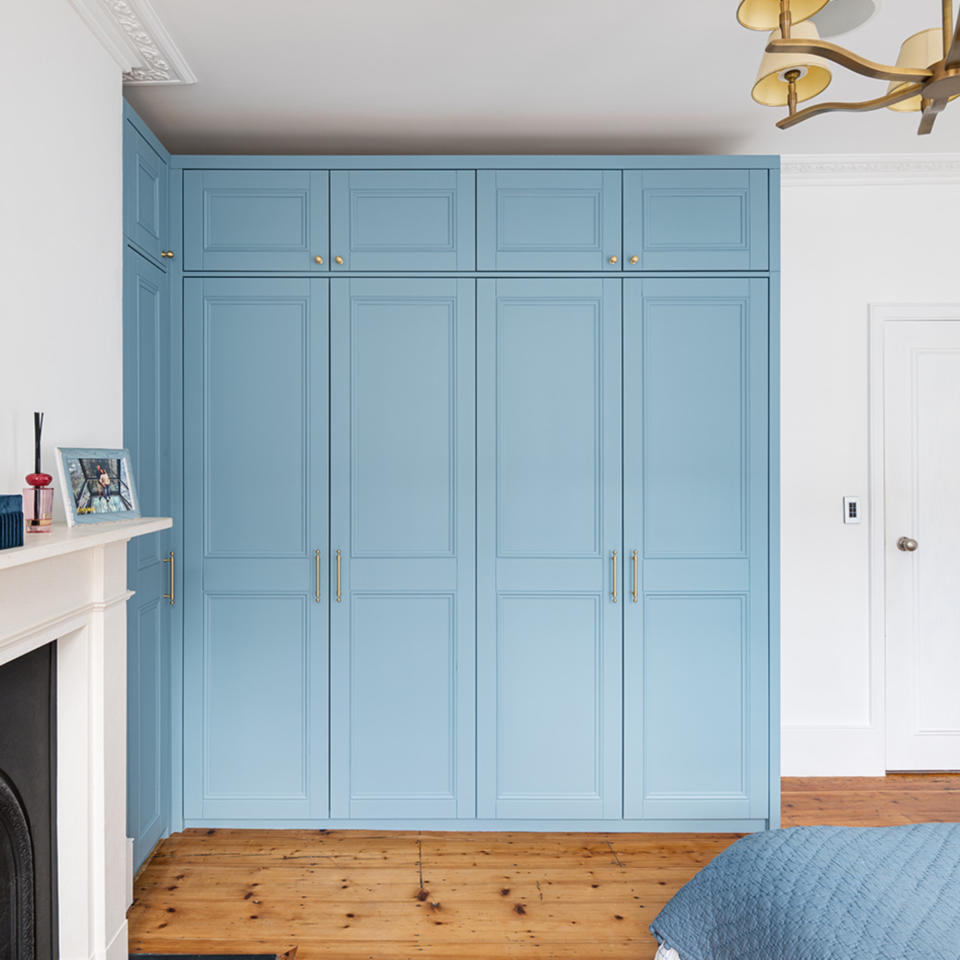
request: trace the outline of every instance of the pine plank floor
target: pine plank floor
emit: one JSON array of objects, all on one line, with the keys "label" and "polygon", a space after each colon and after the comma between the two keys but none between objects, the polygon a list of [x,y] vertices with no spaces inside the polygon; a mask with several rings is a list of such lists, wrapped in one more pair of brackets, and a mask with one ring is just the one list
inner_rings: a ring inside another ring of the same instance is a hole
[{"label": "pine plank floor", "polygon": [[[593,960],[652,960],[656,944],[646,928],[676,890],[738,835],[676,834],[479,833],[251,830],[187,830],[165,840],[135,882],[135,900],[129,912],[131,953],[280,953],[298,947],[297,960],[356,960],[538,958]],[[960,821],[960,775],[907,775],[882,778],[783,780],[783,826],[825,823],[874,826],[930,821]]]}]

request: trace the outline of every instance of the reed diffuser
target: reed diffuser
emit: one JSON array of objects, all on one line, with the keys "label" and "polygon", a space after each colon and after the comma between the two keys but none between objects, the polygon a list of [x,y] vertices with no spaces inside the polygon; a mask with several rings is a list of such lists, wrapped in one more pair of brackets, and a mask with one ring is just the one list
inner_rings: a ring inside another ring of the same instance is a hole
[{"label": "reed diffuser", "polygon": [[23,505],[26,533],[50,533],[52,526],[53,496],[52,476],[42,472],[41,457],[41,439],[44,416],[43,412],[34,412],[35,455],[34,472],[24,477],[29,487],[23,491]]}]

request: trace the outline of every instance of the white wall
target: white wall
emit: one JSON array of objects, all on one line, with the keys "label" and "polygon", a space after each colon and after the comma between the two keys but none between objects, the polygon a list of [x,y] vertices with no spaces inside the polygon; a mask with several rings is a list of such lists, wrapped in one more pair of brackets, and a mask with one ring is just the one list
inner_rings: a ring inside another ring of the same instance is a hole
[{"label": "white wall", "polygon": [[[45,411],[43,467],[56,477],[52,448],[56,444],[120,445],[122,440],[121,379],[122,94],[120,69],[66,0],[43,0],[37,3],[3,3],[0,13],[0,115],[3,131],[0,157],[0,493],[19,493],[33,467],[33,410]],[[57,516],[63,517],[57,492]]]},{"label": "white wall", "polygon": [[960,302],[960,248],[951,211],[960,210],[960,154],[938,158],[862,158],[854,166],[840,158],[785,158],[782,200],[782,673],[783,771],[785,775],[880,775],[884,772],[881,638],[869,633],[868,523],[843,525],[842,496],[868,494],[868,304],[876,302]]}]

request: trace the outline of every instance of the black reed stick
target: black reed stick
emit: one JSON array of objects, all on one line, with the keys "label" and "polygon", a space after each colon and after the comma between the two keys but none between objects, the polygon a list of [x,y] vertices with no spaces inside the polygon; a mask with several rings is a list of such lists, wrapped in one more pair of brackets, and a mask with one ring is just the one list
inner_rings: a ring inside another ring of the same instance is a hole
[{"label": "black reed stick", "polygon": [[[35,473],[41,473],[41,438],[44,415],[40,412],[34,412],[35,442]],[[40,507],[39,488],[34,486],[34,525],[39,525],[40,519]]]}]

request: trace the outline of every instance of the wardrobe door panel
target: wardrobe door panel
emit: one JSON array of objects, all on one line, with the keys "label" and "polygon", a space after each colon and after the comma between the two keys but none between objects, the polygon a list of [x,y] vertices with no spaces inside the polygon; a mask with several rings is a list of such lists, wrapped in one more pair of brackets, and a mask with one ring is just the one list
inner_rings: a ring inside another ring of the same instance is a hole
[{"label": "wardrobe door panel", "polygon": [[625,816],[641,818],[759,818],[768,816],[767,765],[768,735],[768,281],[743,279],[625,280],[624,351],[626,376],[624,398],[625,549],[639,551],[639,596],[625,606],[624,675],[625,705]]},{"label": "wardrobe door panel", "polygon": [[[620,282],[613,280],[516,280],[479,281],[478,348],[478,815],[487,818],[598,818],[620,816],[620,674],[623,565],[621,545],[621,371]],[[614,603],[613,550],[620,558]]]},{"label": "wardrobe door panel", "polygon": [[626,270],[766,270],[769,264],[769,173],[764,170],[631,170],[624,172],[624,261]]},{"label": "wardrobe door panel", "polygon": [[331,175],[331,255],[343,259],[343,264],[333,260],[331,270],[473,270],[475,266],[475,188],[473,171],[424,171],[380,170],[376,171],[334,171]]},{"label": "wardrobe door panel", "polygon": [[477,176],[477,205],[478,269],[505,271],[601,270],[619,272],[621,247],[621,171],[555,170],[480,170]]},{"label": "wardrobe door panel", "polygon": [[123,150],[123,218],[125,235],[145,253],[162,265],[161,252],[167,249],[167,208],[168,168],[166,162],[130,122],[126,121],[124,125]]},{"label": "wardrobe door panel", "polygon": [[183,175],[184,270],[205,270],[326,272],[328,268],[328,173],[323,171],[252,170],[186,170]]},{"label": "wardrobe door panel", "polygon": [[334,280],[332,302],[332,449],[331,553],[341,564],[332,568],[332,815],[336,817],[465,817],[474,815],[474,553],[475,465],[474,284],[471,280],[414,279]]},{"label": "wardrobe door panel", "polygon": [[327,666],[328,380],[327,281],[300,279],[186,279],[184,283],[185,464],[184,651],[184,766],[186,818],[257,820],[327,816]]}]

